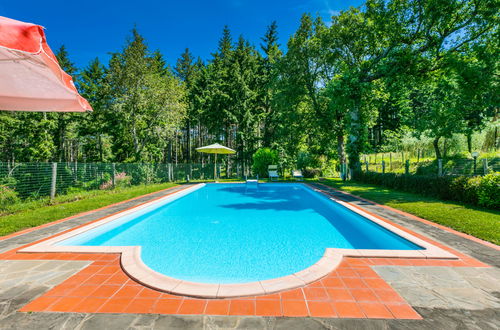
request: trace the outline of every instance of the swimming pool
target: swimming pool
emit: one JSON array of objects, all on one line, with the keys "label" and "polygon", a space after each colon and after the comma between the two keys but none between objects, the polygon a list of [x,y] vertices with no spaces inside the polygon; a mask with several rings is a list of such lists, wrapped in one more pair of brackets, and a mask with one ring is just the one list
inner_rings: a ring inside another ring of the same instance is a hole
[{"label": "swimming pool", "polygon": [[129,216],[125,222],[107,224],[105,228],[98,228],[59,244],[69,246],[75,245],[96,246],[119,246],[136,245],[142,247],[142,258],[145,264],[155,271],[172,277],[195,282],[214,283],[241,283],[270,279],[295,273],[312,265],[322,257],[326,248],[416,250],[421,248],[340,205],[329,200],[301,184],[261,184],[249,187],[245,184],[208,184],[174,201],[158,205],[155,209],[149,210],[138,216]]},{"label": "swimming pool", "polygon": [[[259,289],[276,279],[289,279],[293,273],[303,282],[295,281],[294,287],[305,283],[332,269],[342,255],[385,255],[426,257],[424,253],[438,249],[421,240],[407,235],[341,202],[337,202],[301,183],[274,183],[253,185],[233,184],[199,184],[172,195],[91,225],[41,244],[38,250],[53,251],[122,252],[122,266],[133,277],[151,286],[174,292],[181,291],[179,283],[201,283],[222,285],[240,283],[261,283]],[[123,250],[129,247],[136,247],[132,256],[124,262]],[[169,285],[158,284],[164,279],[169,279]],[[221,296],[220,286],[214,289]]]}]

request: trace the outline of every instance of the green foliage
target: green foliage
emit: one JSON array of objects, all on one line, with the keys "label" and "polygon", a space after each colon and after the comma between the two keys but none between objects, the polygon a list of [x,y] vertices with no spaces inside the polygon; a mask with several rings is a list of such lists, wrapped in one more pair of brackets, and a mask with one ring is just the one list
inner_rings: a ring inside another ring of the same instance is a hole
[{"label": "green foliage", "polygon": [[303,176],[306,178],[317,178],[322,175],[322,170],[319,168],[314,168],[306,167],[302,172]]},{"label": "green foliage", "polygon": [[[218,141],[236,150],[236,155],[222,159],[223,172],[230,177],[237,168],[240,175],[249,173],[255,151],[264,147],[279,151],[279,166],[286,172],[296,166],[333,173],[337,165],[350,162],[350,168],[360,169],[360,154],[369,152],[406,151],[410,148],[431,151],[442,158],[468,150],[498,151],[499,127],[491,120],[498,116],[498,49],[498,1],[453,1],[367,0],[362,6],[349,8],[335,15],[328,21],[306,14],[301,17],[298,28],[286,42],[286,50],[280,46],[277,24],[271,22],[257,49],[242,36],[234,39],[229,28],[225,27],[212,55],[205,63],[186,49],[171,69],[159,51],[153,51],[135,27],[121,49],[114,51],[108,63],[92,60],[85,68],[76,68],[64,46],[55,52],[60,64],[73,78],[78,89],[94,108],[92,114],[0,112],[0,161],[12,163],[23,162],[48,162],[209,163],[209,156],[194,152],[194,148]],[[160,176],[149,170],[131,178],[132,183],[155,182]],[[476,137],[481,130],[487,131],[480,140]],[[301,152],[307,152],[309,160],[305,160]],[[104,184],[97,179],[94,185]]]},{"label": "green foliage", "polygon": [[460,177],[453,178],[450,183],[450,194],[453,198],[455,200],[461,201],[467,203],[467,204],[478,205],[478,190],[481,179],[480,177],[476,177],[458,176]]},{"label": "green foliage", "polygon": [[19,202],[20,199],[18,197],[16,192],[12,189],[5,185],[0,185],[0,210],[1,210],[8,206]]},{"label": "green foliage", "polygon": [[477,193],[479,202],[477,203],[482,206],[496,209],[500,209],[500,172],[489,174],[481,178],[478,188],[478,192]]},{"label": "green foliage", "polygon": [[254,153],[253,157],[253,163],[252,167],[253,173],[259,175],[259,177],[268,177],[268,165],[277,165],[279,159],[277,151],[266,148],[260,148]]},{"label": "green foliage", "polygon": [[297,157],[297,169],[301,169],[303,170],[307,168],[308,167],[318,167],[318,160],[312,156],[309,152],[301,151],[299,151]]},{"label": "green foliage", "polygon": [[453,200],[473,205],[477,205],[492,208],[498,208],[500,199],[500,173],[495,173],[487,175],[483,177],[446,177],[415,175],[408,175],[392,173],[387,173],[363,172],[356,179],[357,181],[386,187],[414,193],[418,193],[426,196],[439,198],[443,200]]}]

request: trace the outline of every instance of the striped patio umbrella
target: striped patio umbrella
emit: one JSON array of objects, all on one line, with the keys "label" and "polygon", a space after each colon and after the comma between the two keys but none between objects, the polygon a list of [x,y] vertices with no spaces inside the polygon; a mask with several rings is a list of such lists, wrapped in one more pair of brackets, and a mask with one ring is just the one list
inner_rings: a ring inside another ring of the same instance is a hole
[{"label": "striped patio umbrella", "polygon": [[213,154],[215,154],[214,176],[214,180],[216,180],[217,176],[216,177],[217,159],[217,155],[220,154],[232,154],[236,153],[236,151],[230,148],[224,146],[217,143],[214,144],[202,147],[196,148],[196,151],[204,153]]},{"label": "striped patio umbrella", "polygon": [[62,70],[56,58],[47,43],[43,27],[33,24],[19,21],[0,16],[0,110],[17,111],[42,111],[65,112],[80,112],[91,111],[92,107],[77,91],[70,76]]}]

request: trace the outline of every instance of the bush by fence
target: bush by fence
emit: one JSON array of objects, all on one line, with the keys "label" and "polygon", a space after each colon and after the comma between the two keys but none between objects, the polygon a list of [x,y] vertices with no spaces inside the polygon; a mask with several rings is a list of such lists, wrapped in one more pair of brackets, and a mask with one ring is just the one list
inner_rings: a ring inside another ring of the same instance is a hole
[{"label": "bush by fence", "polygon": [[0,207],[4,204],[13,204],[19,199],[33,199],[64,194],[77,191],[99,189],[108,189],[118,186],[122,186],[157,183],[185,180],[189,177],[192,180],[198,180],[213,179],[214,164],[129,164],[119,163],[115,164],[107,163],[0,163]]},{"label": "bush by fence", "polygon": [[445,200],[452,200],[495,209],[500,209],[500,172],[495,172],[482,177],[450,176],[439,176],[411,175],[392,173],[361,172],[356,177],[356,181],[373,184],[409,192],[418,193],[426,196],[435,197]]}]

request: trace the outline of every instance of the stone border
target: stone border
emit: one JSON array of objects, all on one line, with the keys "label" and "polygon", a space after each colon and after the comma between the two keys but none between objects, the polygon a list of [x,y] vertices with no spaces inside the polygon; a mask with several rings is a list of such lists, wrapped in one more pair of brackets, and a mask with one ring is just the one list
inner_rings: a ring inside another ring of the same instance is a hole
[{"label": "stone border", "polygon": [[279,278],[254,282],[231,284],[214,284],[191,282],[173,278],[157,272],[148,267],[141,259],[141,246],[57,246],[58,243],[87,231],[159,203],[167,203],[186,195],[206,185],[199,184],[186,188],[167,196],[140,205],[112,215],[103,219],[33,245],[21,249],[17,252],[30,253],[48,253],[52,252],[65,253],[121,253],[121,267],[130,277],[142,284],[151,288],[175,294],[201,298],[230,298],[268,294],[304,286],[320,279],[335,270],[344,257],[372,257],[395,258],[421,258],[458,259],[458,257],[444,250],[410,234],[390,224],[343,201],[328,195],[322,190],[301,182],[308,189],[322,194],[331,200],[362,216],[411,242],[424,248],[424,250],[383,250],[327,248],[323,256],[313,265],[299,272]]}]

